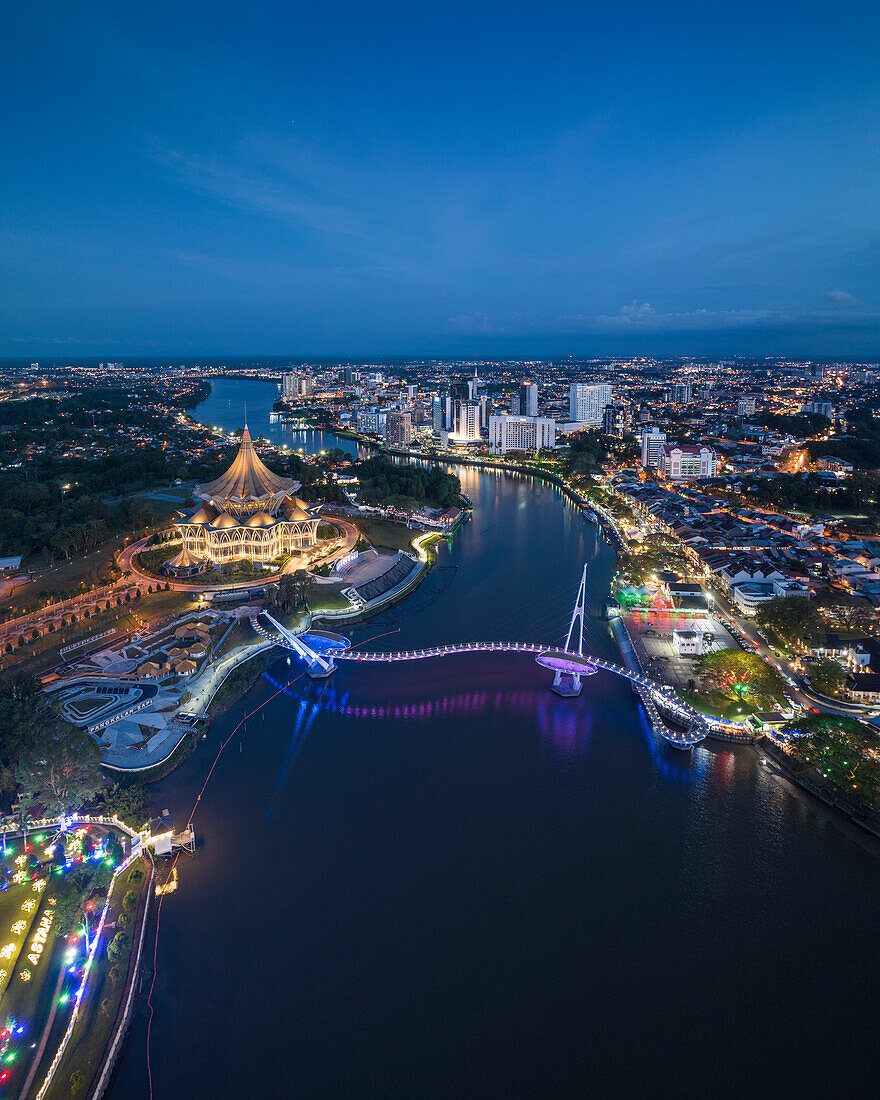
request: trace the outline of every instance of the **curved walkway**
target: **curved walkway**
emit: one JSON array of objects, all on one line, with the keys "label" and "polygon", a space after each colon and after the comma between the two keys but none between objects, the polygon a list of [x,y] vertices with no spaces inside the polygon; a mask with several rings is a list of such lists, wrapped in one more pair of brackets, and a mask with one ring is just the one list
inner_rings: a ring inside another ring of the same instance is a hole
[{"label": "curved walkway", "polygon": [[[703,715],[676,697],[649,677],[633,672],[621,665],[588,655],[565,654],[554,647],[527,642],[496,642],[459,643],[407,651],[357,653],[352,651],[333,654],[335,660],[349,660],[355,662],[392,662],[428,659],[467,653],[504,652],[520,652],[538,655],[558,655],[562,658],[569,656],[584,664],[586,672],[590,666],[621,676],[630,681],[644,702],[648,716],[657,733],[676,747],[687,748],[699,743],[710,731]],[[689,727],[685,732],[672,729],[662,721],[655,702],[681,720],[689,722]]]}]

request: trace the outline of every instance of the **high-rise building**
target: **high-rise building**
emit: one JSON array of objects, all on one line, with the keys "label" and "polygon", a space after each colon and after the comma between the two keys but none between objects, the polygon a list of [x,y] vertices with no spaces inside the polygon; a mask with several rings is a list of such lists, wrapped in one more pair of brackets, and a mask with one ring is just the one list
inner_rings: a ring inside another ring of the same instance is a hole
[{"label": "high-rise building", "polygon": [[530,382],[522,382],[512,400],[512,411],[514,415],[533,417],[537,416],[538,410],[538,385]]},{"label": "high-rise building", "polygon": [[739,398],[737,404],[737,415],[743,417],[754,416],[756,409],[756,397],[753,395],[746,395]]},{"label": "high-rise building", "polygon": [[666,433],[656,428],[649,428],[642,433],[641,457],[642,466],[647,469],[658,467],[661,459],[662,449],[666,440]]},{"label": "high-rise building", "polygon": [[833,419],[833,404],[829,401],[824,401],[820,400],[811,402],[804,406],[802,411],[813,414],[818,414],[826,417],[829,419]]},{"label": "high-rise building", "polygon": [[454,427],[452,433],[452,439],[456,442],[478,442],[482,437],[480,422],[481,407],[479,402],[467,400],[463,401],[455,401],[454,420]]},{"label": "high-rise building", "polygon": [[353,377],[353,369],[349,366],[343,367],[343,376],[342,380],[344,385],[352,385],[354,380]]},{"label": "high-rise building", "polygon": [[596,384],[572,383],[570,387],[569,402],[569,417],[571,421],[596,426],[601,425],[605,407],[612,402],[612,385],[607,383]]},{"label": "high-rise building", "polygon": [[386,439],[389,445],[408,446],[412,441],[412,418],[410,412],[388,412],[386,419]]},{"label": "high-rise building", "polygon": [[511,450],[534,452],[542,449],[555,447],[555,420],[551,418],[520,416],[502,416],[492,415],[489,419],[489,442],[491,451],[499,455]]},{"label": "high-rise building", "polygon": [[692,385],[683,383],[677,383],[672,386],[671,395],[671,402],[674,404],[688,404],[692,402],[693,398],[693,389]]},{"label": "high-rise building", "polygon": [[607,405],[603,414],[603,432],[608,435],[621,438],[631,430],[631,410],[629,406],[617,403]]},{"label": "high-rise building", "polygon": [[356,414],[356,430],[360,432],[384,436],[386,431],[386,424],[387,416],[386,412],[376,409],[369,410],[359,410]]},{"label": "high-rise building", "polygon": [[314,380],[310,374],[294,372],[287,372],[282,375],[282,396],[286,398],[307,397],[312,395],[314,387]]},{"label": "high-rise building", "polygon": [[442,394],[433,398],[432,403],[432,429],[436,432],[449,431],[452,426],[452,400],[450,396]]},{"label": "high-rise building", "polygon": [[450,383],[449,394],[453,402],[471,400],[472,380],[466,378],[455,380]]}]

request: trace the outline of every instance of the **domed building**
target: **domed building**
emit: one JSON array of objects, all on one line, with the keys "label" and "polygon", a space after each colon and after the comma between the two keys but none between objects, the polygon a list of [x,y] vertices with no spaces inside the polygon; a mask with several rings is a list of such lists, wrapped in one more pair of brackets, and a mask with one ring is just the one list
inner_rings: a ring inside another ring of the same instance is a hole
[{"label": "domed building", "polygon": [[301,483],[277,475],[268,469],[256,452],[246,425],[239,450],[230,468],[216,480],[197,487],[195,495],[203,503],[190,514],[181,513],[176,525],[184,542],[181,554],[166,565],[168,572],[176,572],[175,565],[179,560],[183,568],[191,569],[194,561],[217,565],[243,558],[265,565],[281,556],[308,549],[317,543],[318,517],[310,513],[306,504],[295,495]]}]

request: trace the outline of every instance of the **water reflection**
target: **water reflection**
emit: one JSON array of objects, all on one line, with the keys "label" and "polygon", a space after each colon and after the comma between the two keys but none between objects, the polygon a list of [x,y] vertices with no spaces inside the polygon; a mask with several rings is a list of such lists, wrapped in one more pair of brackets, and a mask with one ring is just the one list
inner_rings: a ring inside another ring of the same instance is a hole
[{"label": "water reflection", "polygon": [[[396,721],[426,723],[434,720],[481,716],[494,726],[514,717],[534,717],[538,743],[550,747],[558,758],[566,762],[584,761],[589,754],[597,711],[557,697],[543,686],[519,686],[508,690],[495,687],[433,692],[426,698],[414,683],[406,701],[376,702],[369,700],[369,690],[354,695],[350,690],[337,690],[332,681],[309,681],[300,677],[284,682],[265,671],[265,681],[297,704],[291,738],[276,782],[276,796],[281,794],[300,750],[319,713],[370,722]],[[714,789],[727,787],[733,779],[735,759],[731,752],[713,753],[700,746],[685,754],[655,737],[640,705],[637,727],[651,761],[663,781],[683,788],[702,783],[711,769]],[[620,735],[627,736],[629,723]]]}]

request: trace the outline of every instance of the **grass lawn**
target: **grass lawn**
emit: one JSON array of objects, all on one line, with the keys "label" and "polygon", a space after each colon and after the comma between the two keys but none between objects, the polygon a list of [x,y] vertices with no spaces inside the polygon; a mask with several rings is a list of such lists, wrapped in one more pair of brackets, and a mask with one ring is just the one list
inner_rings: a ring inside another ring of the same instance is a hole
[{"label": "grass lawn", "polygon": [[364,537],[376,547],[394,550],[410,550],[412,541],[421,531],[415,528],[411,529],[402,524],[379,518],[370,517],[368,518],[356,517],[353,521]]},{"label": "grass lawn", "polygon": [[36,593],[43,591],[73,593],[82,583],[87,586],[107,584],[111,579],[114,571],[114,553],[125,545],[125,538],[121,536],[106,543],[98,549],[83,557],[42,569],[38,567],[32,583],[16,590],[14,598],[10,601],[8,606],[17,606],[26,605],[32,601]]},{"label": "grass lawn", "polygon": [[233,649],[245,643],[255,641],[255,633],[248,620],[239,619],[235,623],[226,638],[221,648],[214,650],[214,660],[215,664]]},{"label": "grass lawn", "polygon": [[[46,1023],[52,1018],[50,1036],[41,1060],[41,1070],[47,1065],[68,1022],[72,997],[79,983],[84,955],[83,940],[69,941],[61,932],[64,911],[72,915],[89,890],[96,890],[92,903],[96,908],[103,904],[99,888],[100,876],[110,873],[100,858],[96,863],[73,862],[67,871],[52,866],[34,867],[30,859],[48,860],[44,845],[56,835],[48,832],[28,835],[29,853],[21,837],[7,841],[7,855],[0,860],[3,880],[11,881],[9,872],[26,875],[25,881],[11,884],[7,890],[0,892],[0,950],[9,958],[0,958],[0,969],[6,972],[1,983],[0,1010],[4,1027],[15,1027],[3,1043],[2,1069],[10,1075],[2,1090],[17,1094],[30,1070],[34,1044],[39,1044]],[[75,959],[67,957],[72,945],[77,948]]]},{"label": "grass lawn", "polygon": [[711,717],[733,721],[743,721],[750,715],[769,708],[752,704],[742,699],[732,700],[716,692],[702,693],[698,694],[679,692],[680,696],[694,708]]},{"label": "grass lawn", "polygon": [[309,597],[309,607],[313,614],[319,614],[323,611],[340,610],[346,610],[350,608],[348,600],[343,597],[340,590],[335,590],[322,586],[313,590]]},{"label": "grass lawn", "polygon": [[[75,1095],[88,1095],[88,1087],[99,1066],[119,1008],[131,953],[131,946],[114,960],[108,958],[106,949],[116,931],[112,929],[105,934],[103,947],[97,951],[75,1028],[46,1097],[62,1100]],[[139,892],[147,887],[148,873],[144,873],[141,883],[132,882],[131,876],[134,868],[142,868],[138,860],[133,868],[118,876],[111,895],[111,904],[107,919],[109,923],[117,920],[122,911],[122,898],[131,888]],[[84,1083],[76,1093],[72,1086],[71,1075],[81,1073]],[[131,939],[131,925],[126,931]]]}]

